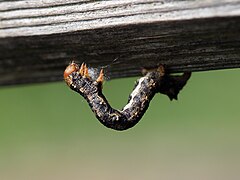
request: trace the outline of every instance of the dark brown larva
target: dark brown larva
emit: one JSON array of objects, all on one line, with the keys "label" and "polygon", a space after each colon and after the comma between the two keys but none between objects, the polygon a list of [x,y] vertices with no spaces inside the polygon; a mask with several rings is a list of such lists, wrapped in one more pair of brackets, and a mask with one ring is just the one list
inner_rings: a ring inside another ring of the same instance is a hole
[{"label": "dark brown larva", "polygon": [[133,91],[130,95],[127,105],[121,110],[117,110],[112,108],[109,104],[105,97],[102,93],[102,85],[104,78],[103,70],[101,70],[98,78],[94,81],[89,75],[87,66],[83,63],[80,68],[76,63],[71,63],[64,72],[64,78],[68,86],[73,90],[77,92],[85,98],[99,121],[104,125],[109,128],[117,130],[125,130],[130,128],[137,124],[146,111],[148,107],[151,100],[157,92],[167,95],[171,100],[176,99],[179,92],[184,86],[190,77],[192,73],[187,72],[180,76],[173,76],[166,73],[164,68],[161,64],[158,68],[150,71],[145,69],[145,76],[141,77],[137,82]]}]

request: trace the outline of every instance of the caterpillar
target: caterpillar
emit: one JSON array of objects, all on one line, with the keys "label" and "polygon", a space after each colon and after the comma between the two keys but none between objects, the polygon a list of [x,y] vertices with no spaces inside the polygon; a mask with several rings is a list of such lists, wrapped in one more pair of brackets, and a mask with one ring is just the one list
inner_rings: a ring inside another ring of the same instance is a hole
[{"label": "caterpillar", "polygon": [[78,93],[85,98],[96,117],[103,125],[109,128],[120,131],[128,129],[136,125],[140,120],[146,111],[148,107],[150,102],[156,93],[166,94],[171,100],[177,100],[177,96],[180,90],[184,87],[191,75],[191,72],[185,72],[181,75],[170,75],[166,72],[165,67],[161,65],[155,69],[148,70],[144,69],[143,72],[144,76],[139,79],[136,84],[132,92],[129,97],[127,105],[124,106],[122,110],[119,110],[112,108],[105,97],[102,92],[104,77],[104,73],[102,68],[100,72],[99,76],[95,79],[89,75],[88,68],[85,63],[82,63],[80,67],[75,63],[71,62],[67,67],[64,72],[64,79],[67,85],[73,90]]}]

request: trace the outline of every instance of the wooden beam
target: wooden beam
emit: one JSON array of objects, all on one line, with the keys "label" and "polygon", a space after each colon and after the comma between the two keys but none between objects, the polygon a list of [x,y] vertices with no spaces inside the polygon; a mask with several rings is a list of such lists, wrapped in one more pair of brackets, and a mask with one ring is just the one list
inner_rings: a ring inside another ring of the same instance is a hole
[{"label": "wooden beam", "polygon": [[109,77],[114,78],[126,77],[140,75],[141,67],[154,67],[161,63],[167,65],[171,72],[198,71],[240,67],[240,0],[222,0],[182,1],[164,0],[160,1],[132,0],[107,1],[61,0],[51,0],[39,1],[31,0],[9,1],[5,0],[0,2],[0,85],[46,82],[62,80],[62,74],[66,65],[73,59],[80,63],[84,61],[94,67],[108,66],[106,70]]}]

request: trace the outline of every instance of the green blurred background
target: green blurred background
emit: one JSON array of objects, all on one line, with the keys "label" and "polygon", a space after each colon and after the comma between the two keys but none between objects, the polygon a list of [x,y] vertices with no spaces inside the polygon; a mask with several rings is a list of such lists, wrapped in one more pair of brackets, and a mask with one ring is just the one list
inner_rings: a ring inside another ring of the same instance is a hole
[{"label": "green blurred background", "polygon": [[[240,80],[240,70],[225,70],[208,72],[194,73],[188,84],[179,95],[179,100],[170,102],[167,97],[159,94],[155,96],[142,120],[134,127],[126,131],[118,132],[107,128],[99,123],[82,97],[68,88],[64,82],[27,86],[5,87],[0,89],[0,170],[0,180],[16,180],[89,179],[96,179],[100,180],[113,179],[184,179],[206,179],[240,179]],[[113,107],[121,109],[126,103],[129,95],[133,88],[134,82],[137,78],[126,78],[122,79],[109,81],[104,84],[104,93]]]}]

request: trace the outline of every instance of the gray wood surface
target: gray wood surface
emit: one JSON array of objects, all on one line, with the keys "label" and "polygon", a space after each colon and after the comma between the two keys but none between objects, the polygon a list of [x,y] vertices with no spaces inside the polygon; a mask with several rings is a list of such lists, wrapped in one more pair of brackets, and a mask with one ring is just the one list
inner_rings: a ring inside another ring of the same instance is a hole
[{"label": "gray wood surface", "polygon": [[0,6],[0,85],[46,82],[62,80],[62,74],[66,65],[72,60],[79,62],[85,62],[94,67],[108,66],[105,71],[110,78],[116,78],[140,75],[142,67],[155,67],[159,64],[166,64],[171,72],[198,71],[240,67],[240,0],[205,0],[199,1],[195,0],[189,1],[165,0],[159,1],[141,0],[98,1],[76,0],[44,0],[40,1],[32,0],[22,0],[14,1],[2,0]]}]

